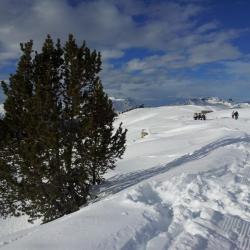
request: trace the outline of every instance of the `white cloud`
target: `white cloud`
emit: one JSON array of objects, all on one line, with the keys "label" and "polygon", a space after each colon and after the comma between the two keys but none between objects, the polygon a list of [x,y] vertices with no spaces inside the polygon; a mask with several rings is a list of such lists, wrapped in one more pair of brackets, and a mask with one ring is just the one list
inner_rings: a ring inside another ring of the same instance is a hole
[{"label": "white cloud", "polygon": [[106,50],[101,50],[102,59],[105,60],[112,59],[116,59],[122,57],[124,54],[125,53],[121,50],[113,49],[107,50],[109,49],[104,49]]},{"label": "white cloud", "polygon": [[146,68],[144,67],[148,65],[146,65],[146,60],[132,59],[133,60],[129,61],[127,67],[128,71],[133,71],[142,70]]},{"label": "white cloud", "polygon": [[[100,50],[107,50],[120,51],[127,48],[136,47],[141,47],[166,51],[173,50],[184,50],[196,45],[204,40],[208,40],[209,36],[200,33],[213,30],[218,26],[214,21],[197,27],[196,22],[192,19],[203,11],[200,5],[188,4],[181,4],[171,1],[154,4],[146,4],[142,1],[123,1],[125,2],[94,0],[96,1],[84,1],[74,7],[70,6],[66,0],[45,0],[41,1],[37,0],[32,1],[26,0],[21,2],[17,1],[1,0],[0,7],[0,41],[9,46],[9,50],[13,47],[17,48],[19,43],[31,39],[35,40],[34,41],[38,48],[47,34],[50,33],[55,38],[59,37],[65,39],[68,33],[74,33],[79,40],[86,39],[89,45]],[[145,15],[145,22],[140,25],[133,19],[134,15]],[[221,32],[214,32],[211,39],[220,39]]]},{"label": "white cloud", "polygon": [[223,73],[229,75],[235,79],[247,79],[247,83],[249,84],[250,78],[250,60],[249,56],[245,56],[245,60],[239,60],[224,62],[221,64],[225,67],[222,70]]},{"label": "white cloud", "polygon": [[214,21],[213,22],[209,22],[202,25],[197,28],[196,32],[199,33],[204,33],[210,31],[208,32],[213,31],[217,29],[218,29],[218,23]]},{"label": "white cloud", "polygon": [[[19,53],[19,43],[33,38],[35,45],[38,49],[49,32],[54,39],[58,37],[65,40],[69,32],[75,34],[79,42],[86,39],[87,45],[102,52],[102,57],[104,61],[102,76],[105,87],[112,94],[121,93],[125,96],[139,96],[143,98],[157,97],[172,94],[178,94],[195,92],[199,85],[204,86],[197,80],[188,78],[182,75],[182,69],[189,69],[207,63],[230,60],[240,58],[242,54],[232,41],[242,34],[239,30],[223,30],[220,24],[214,20],[198,24],[197,17],[205,11],[201,0],[193,0],[163,1],[159,2],[136,0],[117,1],[113,0],[103,0],[83,1],[75,6],[70,6],[67,0],[21,0],[0,0],[0,65],[18,57]],[[110,59],[119,59],[126,55],[126,51],[131,48],[141,48],[151,50],[153,55],[154,50],[161,51],[160,53],[143,58],[137,58],[130,55],[130,60],[125,62],[120,68],[116,68],[110,63]],[[172,70],[176,73],[175,77],[171,76]],[[230,69],[230,63],[226,67]],[[197,87],[192,87],[192,83]]]},{"label": "white cloud", "polygon": [[217,41],[213,41],[215,42],[211,42],[198,45],[195,47],[189,50],[189,54],[190,54],[189,60],[190,64],[194,65],[199,64],[208,63],[225,60],[234,59],[238,58],[242,55],[240,51],[235,47],[228,43],[221,43]]}]

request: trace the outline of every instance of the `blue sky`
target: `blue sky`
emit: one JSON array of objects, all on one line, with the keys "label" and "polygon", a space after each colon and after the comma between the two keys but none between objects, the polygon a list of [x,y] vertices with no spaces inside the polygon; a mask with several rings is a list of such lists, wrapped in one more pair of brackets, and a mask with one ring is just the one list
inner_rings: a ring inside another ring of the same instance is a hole
[{"label": "blue sky", "polygon": [[[186,98],[200,96],[215,96],[243,101],[250,100],[250,1],[246,0],[155,0],[64,0],[0,0],[0,80],[7,80],[10,73],[15,72],[16,63],[19,56],[19,43],[33,39],[36,49],[40,48],[43,41],[48,33],[54,38],[60,38],[63,42],[71,32],[75,35],[78,41],[86,40],[88,46],[101,51],[103,60],[103,68],[101,78],[106,91],[110,95],[118,98],[129,97],[137,100],[142,103],[159,104],[168,103],[168,99],[184,97]],[[4,99],[2,92],[0,92],[0,100]]]}]

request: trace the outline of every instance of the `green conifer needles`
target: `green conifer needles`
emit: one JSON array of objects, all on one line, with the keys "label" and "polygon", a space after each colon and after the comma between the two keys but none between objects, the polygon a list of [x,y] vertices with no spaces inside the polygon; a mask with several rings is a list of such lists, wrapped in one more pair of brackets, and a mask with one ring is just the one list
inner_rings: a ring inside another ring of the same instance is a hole
[{"label": "green conifer needles", "polygon": [[83,43],[79,48],[72,34],[63,48],[59,39],[55,44],[49,35],[45,41],[40,52],[33,52],[33,41],[21,45],[21,56],[17,68],[16,73],[10,76],[9,85],[2,81],[2,87],[7,98],[4,104],[6,114],[0,121],[0,215],[18,215],[22,213],[28,214],[31,220],[42,217],[44,222],[50,221],[61,216],[78,210],[80,206],[86,203],[91,185],[99,184],[103,180],[103,176],[108,169],[113,169],[117,160],[122,156],[125,150],[126,132],[121,125],[115,131],[113,124],[116,117],[112,104],[105,93],[98,75],[101,70],[101,54],[91,50]]}]

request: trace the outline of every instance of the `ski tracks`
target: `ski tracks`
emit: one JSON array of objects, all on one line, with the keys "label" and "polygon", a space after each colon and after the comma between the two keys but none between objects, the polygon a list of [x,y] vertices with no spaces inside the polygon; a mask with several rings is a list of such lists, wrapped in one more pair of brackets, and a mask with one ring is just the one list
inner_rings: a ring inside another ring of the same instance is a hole
[{"label": "ski tracks", "polygon": [[22,230],[12,234],[4,236],[1,238],[0,239],[0,248],[12,243],[19,240],[32,234],[36,232],[39,228],[37,227],[35,228],[33,228]]},{"label": "ski tracks", "polygon": [[[249,145],[250,141],[249,135],[238,138],[228,138],[219,140],[209,144],[194,152],[183,156],[165,165],[112,178],[104,185],[100,189],[96,201],[126,189],[133,186],[133,188],[129,189],[124,192],[124,201],[145,208],[143,214],[143,224],[132,229],[135,231],[134,236],[125,242],[123,246],[118,249],[125,250],[140,250],[167,249],[173,250],[182,249],[207,249],[209,250],[230,249],[250,250],[250,193],[249,189],[250,177],[250,159],[249,155],[250,149]],[[245,160],[239,163],[237,160],[230,165],[219,166],[209,171],[196,174],[182,174],[171,178],[167,181],[161,182],[157,182],[150,178],[167,173],[171,169],[179,167],[185,164],[198,162],[211,153],[224,147],[233,147],[244,152]],[[18,240],[31,234],[39,230],[39,226],[35,231],[20,232],[20,234],[14,234],[8,239],[3,239],[0,243],[0,247]],[[119,240],[120,235],[114,236]]]},{"label": "ski tracks", "polygon": [[[91,201],[95,202],[100,200],[110,195],[115,194],[119,192],[137,184],[143,181],[151,178],[158,175],[163,174],[174,168],[176,168],[184,164],[192,162],[201,159],[205,157],[210,153],[220,148],[236,144],[243,143],[250,143],[250,136],[246,135],[238,138],[228,138],[220,139],[205,146],[200,149],[195,151],[191,153],[186,154],[170,162],[163,166],[159,166],[144,170],[133,172],[127,174],[115,176],[107,180],[104,184],[97,187],[98,189],[92,191],[97,198]],[[249,177],[250,175],[250,169],[249,171]]]},{"label": "ski tracks", "polygon": [[[123,246],[122,250],[132,250],[141,249],[145,250],[162,249],[169,249],[173,250],[182,249],[199,249],[216,250],[225,249],[232,250],[236,249],[243,250],[250,250],[250,192],[249,188],[250,178],[249,138],[242,138],[240,139],[226,140],[215,143],[205,147],[201,150],[195,152],[188,158],[187,156],[167,165],[178,166],[177,162],[186,162],[191,160],[198,160],[202,158],[210,152],[221,147],[229,146],[236,150],[243,150],[246,158],[238,164],[237,160],[230,165],[220,166],[209,171],[197,174],[184,174],[171,178],[168,182],[156,183],[155,181],[143,182],[127,193],[125,199],[150,209],[145,209],[144,217],[147,223],[141,227],[136,229],[135,237],[131,239]],[[160,171],[159,174],[165,171]]]},{"label": "ski tracks", "polygon": [[[226,192],[221,195],[222,199],[220,203],[207,193],[211,191],[211,182],[202,176],[195,177],[183,176],[183,179],[176,185],[172,182],[160,184],[150,183],[142,185],[128,194],[126,198],[135,203],[146,207],[150,206],[151,210],[146,210],[144,217],[147,221],[146,225],[136,230],[135,237],[129,240],[122,249],[127,250],[146,249],[144,250],[163,249],[169,249],[173,250],[182,249],[204,249],[212,250],[228,249],[250,250],[250,201],[247,205],[243,204],[233,204],[232,208],[235,209],[234,213],[237,214],[237,207],[239,208],[237,216],[224,211],[229,211],[233,201],[231,194]],[[169,198],[168,189],[169,185],[178,186],[184,188],[176,193],[176,199]],[[241,214],[242,205],[245,210],[245,214]],[[197,189],[197,182],[200,189],[200,190]],[[200,188],[205,188],[205,192]]]}]

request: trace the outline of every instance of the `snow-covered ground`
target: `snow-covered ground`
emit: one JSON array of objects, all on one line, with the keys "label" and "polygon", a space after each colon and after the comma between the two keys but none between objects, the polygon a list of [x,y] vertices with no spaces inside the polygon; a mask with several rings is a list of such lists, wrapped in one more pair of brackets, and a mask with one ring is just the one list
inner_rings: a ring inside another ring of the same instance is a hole
[{"label": "snow-covered ground", "polygon": [[[0,220],[0,249],[57,249],[64,250],[85,249],[121,249],[125,250],[144,249],[150,250],[171,249],[195,249],[199,250],[208,249],[214,250],[221,249],[250,249],[250,110],[248,106],[239,110],[240,118],[236,121],[231,118],[232,109],[224,109],[220,106],[202,106],[189,105],[179,106],[137,109],[120,115],[117,124],[121,121],[128,130],[127,149],[123,159],[119,161],[116,169],[107,174],[107,182],[96,191],[98,198],[88,206],[74,213],[44,225],[31,227],[23,218]],[[207,121],[196,121],[192,119],[193,113],[205,109],[214,110],[207,115]],[[142,139],[140,135],[142,128],[147,131],[148,135]]]}]

